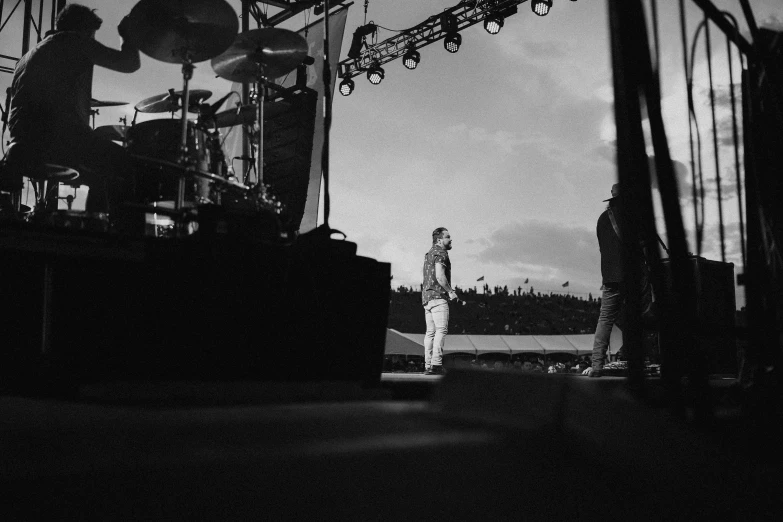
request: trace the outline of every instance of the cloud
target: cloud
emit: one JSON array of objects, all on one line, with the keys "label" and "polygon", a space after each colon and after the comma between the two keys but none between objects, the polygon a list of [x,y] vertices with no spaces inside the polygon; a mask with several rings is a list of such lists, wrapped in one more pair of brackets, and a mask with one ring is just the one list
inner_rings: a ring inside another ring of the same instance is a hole
[{"label": "cloud", "polygon": [[783,31],[783,19],[780,18],[773,14],[770,15],[770,16],[760,21],[758,24],[759,27],[776,31]]},{"label": "cloud", "polygon": [[522,276],[535,276],[539,279],[556,280],[579,279],[600,280],[600,256],[594,230],[590,229],[540,221],[530,221],[523,223],[510,223],[494,231],[488,238],[489,244],[475,256],[479,262],[501,265]]},{"label": "cloud", "polygon": [[[674,171],[681,197],[686,197],[684,191],[690,190],[690,185],[689,181],[690,171],[689,167],[679,160],[673,159]],[[615,165],[617,164],[616,151],[616,141],[607,142],[593,149],[594,154],[602,158],[611,162]],[[658,189],[658,185],[655,164],[655,155],[648,155],[648,164],[650,175],[651,188]]]},{"label": "cloud", "polygon": [[[727,262],[731,262],[737,265],[736,271],[741,271],[741,265],[742,256],[741,247],[741,237],[740,235],[739,222],[724,225],[724,241],[726,258]],[[720,229],[719,225],[712,225],[706,227],[703,233],[702,252],[702,256],[708,259],[717,260],[721,260],[720,247]],[[694,232],[688,231],[688,237],[692,237]]]},{"label": "cloud", "polygon": [[491,145],[507,155],[519,155],[518,147],[527,141],[518,139],[515,133],[502,130],[490,131],[482,127],[470,127],[464,123],[446,127],[445,135],[447,140],[463,143],[466,141],[470,144],[477,145]]}]

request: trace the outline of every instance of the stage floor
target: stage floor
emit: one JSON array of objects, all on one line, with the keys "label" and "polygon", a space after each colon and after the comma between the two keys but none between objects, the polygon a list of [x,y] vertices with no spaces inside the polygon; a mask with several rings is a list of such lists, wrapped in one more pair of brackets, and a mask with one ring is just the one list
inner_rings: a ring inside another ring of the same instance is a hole
[{"label": "stage floor", "polygon": [[[0,397],[0,486],[7,503],[0,503],[0,518],[175,519],[463,520],[682,519],[718,519],[731,512],[737,519],[764,519],[775,502],[780,475],[768,453],[741,453],[712,434],[693,431],[662,412],[637,403],[624,392],[621,378],[596,379],[481,371],[450,371],[445,377],[410,374],[383,374],[382,385],[430,386],[428,400],[392,400],[387,388],[361,392],[338,383],[251,383],[221,384],[177,383],[94,387],[81,390],[93,396],[70,400]],[[160,401],[167,394],[178,400]],[[113,400],[104,395],[114,388]]]}]

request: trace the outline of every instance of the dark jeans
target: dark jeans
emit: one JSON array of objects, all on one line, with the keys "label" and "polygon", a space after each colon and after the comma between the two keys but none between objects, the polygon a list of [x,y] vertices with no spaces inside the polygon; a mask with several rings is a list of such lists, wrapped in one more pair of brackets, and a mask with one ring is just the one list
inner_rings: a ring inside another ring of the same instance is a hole
[{"label": "dark jeans", "polygon": [[613,326],[616,322],[621,312],[625,295],[625,291],[621,283],[605,283],[602,288],[602,296],[600,313],[595,333],[592,355],[592,368],[595,370],[602,370]]},{"label": "dark jeans", "polygon": [[66,135],[58,136],[57,142],[46,145],[31,140],[15,142],[8,153],[7,163],[23,166],[18,172],[25,172],[24,166],[45,163],[49,163],[73,168],[79,172],[79,177],[71,183],[77,185],[87,185],[90,189],[85,209],[90,212],[110,212],[119,211],[121,202],[127,200],[130,193],[133,176],[133,170],[129,155],[122,147],[112,142],[95,136],[89,131],[76,130]]}]

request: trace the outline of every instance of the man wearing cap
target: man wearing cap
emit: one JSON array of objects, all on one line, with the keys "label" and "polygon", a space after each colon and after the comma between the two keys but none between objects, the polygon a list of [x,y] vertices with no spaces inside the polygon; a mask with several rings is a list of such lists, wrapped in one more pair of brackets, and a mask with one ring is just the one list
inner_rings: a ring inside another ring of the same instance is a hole
[{"label": "man wearing cap", "polygon": [[600,378],[612,329],[621,311],[626,292],[625,271],[623,253],[622,232],[618,224],[622,222],[618,215],[622,210],[619,184],[614,184],[611,189],[611,198],[605,200],[608,204],[606,210],[599,216],[596,229],[601,257],[602,291],[601,306],[594,339],[594,343],[591,360],[591,367],[584,370],[583,375]]},{"label": "man wearing cap", "polygon": [[425,318],[427,329],[424,339],[425,365],[425,375],[442,374],[442,359],[443,349],[448,328],[449,312],[448,300],[457,300],[457,295],[450,284],[451,272],[451,265],[448,252],[452,247],[452,242],[449,231],[442,227],[438,227],[432,233],[432,247],[425,255],[423,269],[422,302],[425,312]]}]

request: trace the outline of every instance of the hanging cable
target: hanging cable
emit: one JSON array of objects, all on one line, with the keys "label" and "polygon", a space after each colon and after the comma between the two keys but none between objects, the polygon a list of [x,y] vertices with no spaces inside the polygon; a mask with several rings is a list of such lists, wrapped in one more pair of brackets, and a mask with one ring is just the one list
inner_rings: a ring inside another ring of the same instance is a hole
[{"label": "hanging cable", "polygon": [[699,35],[705,25],[705,21],[702,21],[697,28],[691,47],[689,70],[687,74],[688,101],[691,120],[696,132],[696,146],[697,168],[699,189],[699,205],[701,213],[700,222],[697,222],[697,254],[701,256],[705,219],[705,202],[704,177],[703,173],[702,150],[700,131],[693,98],[693,79],[695,60],[695,51]]},{"label": "hanging cable", "polygon": [[692,196],[694,216],[694,225],[696,249],[699,255],[701,242],[700,243],[699,231],[698,200],[696,176],[693,137],[693,132],[691,116],[692,106],[692,101],[689,71],[686,23],[684,0],[679,0],[681,33],[681,38],[688,104],[689,141],[690,147],[690,158],[692,185]]},{"label": "hanging cable", "polygon": [[705,31],[707,62],[708,67],[709,85],[710,101],[712,120],[712,127],[714,155],[717,195],[721,257],[722,262],[726,262],[725,249],[725,235],[722,202],[722,193],[718,142],[716,113],[715,108],[715,98],[713,82],[712,60],[710,30],[710,24],[705,13]]},{"label": "hanging cable", "polygon": [[653,26],[654,45],[655,55],[655,67],[653,72],[655,76],[655,81],[660,85],[659,79],[660,77],[660,53],[659,30],[659,26],[657,4],[657,0],[651,0],[651,10]]},{"label": "hanging cable", "polygon": [[[729,70],[730,92],[730,97],[732,117],[732,131],[734,150],[735,169],[737,189],[739,220],[740,242],[740,247],[742,259],[742,269],[744,274],[746,264],[745,241],[745,229],[743,213],[742,196],[742,183],[740,171],[739,144],[737,119],[736,110],[736,100],[735,96],[732,57],[732,41],[728,33],[726,36]],[[736,18],[725,10],[723,14],[731,21],[734,28],[735,36],[738,32],[738,24]],[[740,63],[742,68],[742,53],[739,51]]]}]

